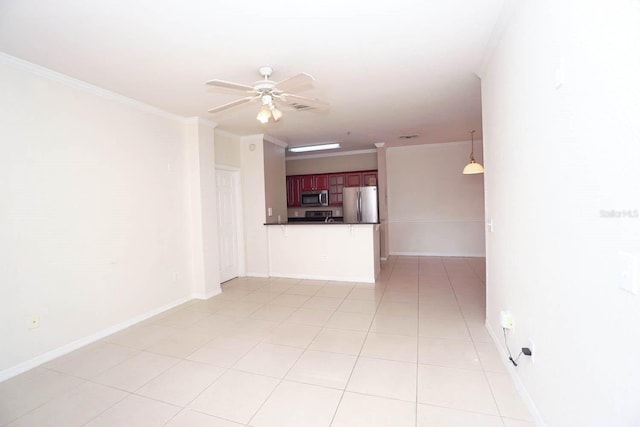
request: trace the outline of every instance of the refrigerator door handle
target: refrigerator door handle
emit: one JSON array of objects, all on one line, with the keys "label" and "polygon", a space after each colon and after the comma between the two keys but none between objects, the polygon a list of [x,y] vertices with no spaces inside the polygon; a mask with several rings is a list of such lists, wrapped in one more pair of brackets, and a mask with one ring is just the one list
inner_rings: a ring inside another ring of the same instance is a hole
[{"label": "refrigerator door handle", "polygon": [[358,191],[357,196],[357,221],[360,222],[362,221],[362,195],[360,191]]}]

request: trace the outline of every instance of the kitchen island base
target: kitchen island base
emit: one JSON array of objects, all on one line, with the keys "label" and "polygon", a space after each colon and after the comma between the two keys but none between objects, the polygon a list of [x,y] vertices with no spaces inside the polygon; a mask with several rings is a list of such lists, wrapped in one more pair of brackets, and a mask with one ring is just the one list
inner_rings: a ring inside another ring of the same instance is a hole
[{"label": "kitchen island base", "polygon": [[380,271],[380,251],[379,224],[307,224],[301,225],[275,224],[267,226],[268,237],[269,275],[275,277],[356,282],[374,283]]}]

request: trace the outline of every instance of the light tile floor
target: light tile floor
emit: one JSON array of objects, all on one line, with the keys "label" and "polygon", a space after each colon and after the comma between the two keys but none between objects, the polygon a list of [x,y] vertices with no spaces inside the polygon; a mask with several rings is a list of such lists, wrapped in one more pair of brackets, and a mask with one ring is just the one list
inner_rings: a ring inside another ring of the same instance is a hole
[{"label": "light tile floor", "polygon": [[476,258],[392,257],[384,264],[377,284],[365,284],[285,279],[238,278],[223,285],[223,294],[205,301],[194,300],[0,384],[0,426],[200,426],[237,427],[332,426],[365,427],[533,426],[532,419],[519,398],[496,349],[484,327],[484,260]]}]

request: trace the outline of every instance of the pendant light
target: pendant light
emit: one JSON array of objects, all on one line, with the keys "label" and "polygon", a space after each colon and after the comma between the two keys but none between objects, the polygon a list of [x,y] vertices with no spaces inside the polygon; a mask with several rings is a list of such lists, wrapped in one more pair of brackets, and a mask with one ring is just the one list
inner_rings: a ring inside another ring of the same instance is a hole
[{"label": "pendant light", "polygon": [[475,174],[484,173],[484,169],[482,165],[475,160],[473,153],[473,134],[475,133],[475,129],[470,131],[471,137],[471,146],[470,163],[465,166],[463,170],[463,174]]}]

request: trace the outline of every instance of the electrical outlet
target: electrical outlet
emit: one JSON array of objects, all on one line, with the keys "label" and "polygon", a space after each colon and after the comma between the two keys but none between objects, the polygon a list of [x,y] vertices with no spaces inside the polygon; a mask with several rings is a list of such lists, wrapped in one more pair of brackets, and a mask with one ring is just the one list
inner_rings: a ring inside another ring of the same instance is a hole
[{"label": "electrical outlet", "polygon": [[35,329],[39,327],[39,316],[37,315],[33,315],[29,317],[27,327],[28,325],[28,329]]},{"label": "electrical outlet", "polygon": [[531,353],[530,359],[532,364],[534,363],[535,359],[536,352],[535,349],[535,345],[532,339],[530,337],[528,340],[527,347],[530,349]]},{"label": "electrical outlet", "polygon": [[513,329],[513,316],[511,312],[507,310],[502,310],[500,313],[500,324],[502,328],[510,330]]},{"label": "electrical outlet", "polygon": [[493,219],[489,219],[486,223],[487,228],[490,233],[493,233],[494,231],[494,224]]},{"label": "electrical outlet", "polygon": [[178,272],[173,272],[172,279],[173,282],[177,282],[178,280]]}]

